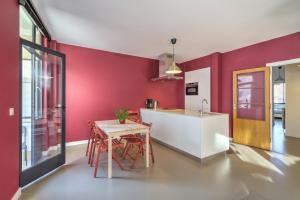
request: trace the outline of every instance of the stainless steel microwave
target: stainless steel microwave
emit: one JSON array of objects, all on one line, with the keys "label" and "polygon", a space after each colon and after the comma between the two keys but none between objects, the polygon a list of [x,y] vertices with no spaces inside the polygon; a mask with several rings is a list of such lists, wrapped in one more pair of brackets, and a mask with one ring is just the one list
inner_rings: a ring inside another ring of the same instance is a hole
[{"label": "stainless steel microwave", "polygon": [[198,95],[198,82],[195,82],[191,83],[186,83],[185,87],[186,95]]}]

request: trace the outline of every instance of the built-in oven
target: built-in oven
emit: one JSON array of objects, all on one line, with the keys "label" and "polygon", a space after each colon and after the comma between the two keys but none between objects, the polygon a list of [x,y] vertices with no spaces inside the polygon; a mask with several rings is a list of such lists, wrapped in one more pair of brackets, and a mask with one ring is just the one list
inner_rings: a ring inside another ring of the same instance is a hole
[{"label": "built-in oven", "polygon": [[185,87],[186,95],[198,95],[198,82],[195,82],[191,83],[186,83]]}]

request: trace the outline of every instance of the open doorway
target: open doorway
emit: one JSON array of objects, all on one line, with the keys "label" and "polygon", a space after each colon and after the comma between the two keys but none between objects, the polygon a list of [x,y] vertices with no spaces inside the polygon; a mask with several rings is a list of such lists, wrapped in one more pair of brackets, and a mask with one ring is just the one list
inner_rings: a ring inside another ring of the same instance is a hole
[{"label": "open doorway", "polygon": [[271,81],[272,89],[272,117],[272,150],[276,152],[289,154],[296,155],[300,156],[300,125],[299,121],[300,115],[300,94],[300,63],[286,64],[272,67],[272,77]]},{"label": "open doorway", "polygon": [[272,86],[273,94],[272,101],[273,107],[272,105],[273,110],[272,137],[272,150],[278,152],[284,152],[285,146],[285,117],[286,97],[286,93],[285,72],[285,66],[277,66],[272,68]]}]

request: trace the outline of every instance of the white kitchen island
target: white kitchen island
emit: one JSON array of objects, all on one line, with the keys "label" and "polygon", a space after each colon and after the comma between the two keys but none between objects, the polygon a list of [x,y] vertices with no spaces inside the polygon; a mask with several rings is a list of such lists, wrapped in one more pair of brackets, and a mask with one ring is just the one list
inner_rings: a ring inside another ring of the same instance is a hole
[{"label": "white kitchen island", "polygon": [[196,111],[180,109],[172,109],[168,110],[160,109],[141,109],[141,115],[143,122],[152,123],[151,137],[160,142],[181,151],[201,159],[229,150],[229,115],[221,113],[206,113],[200,114],[200,112]]}]

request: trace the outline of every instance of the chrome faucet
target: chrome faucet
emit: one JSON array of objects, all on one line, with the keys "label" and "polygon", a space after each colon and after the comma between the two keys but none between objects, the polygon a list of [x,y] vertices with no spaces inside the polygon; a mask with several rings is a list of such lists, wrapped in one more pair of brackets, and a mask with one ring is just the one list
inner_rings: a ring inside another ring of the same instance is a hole
[{"label": "chrome faucet", "polygon": [[203,109],[204,111],[203,106],[204,101],[207,105],[208,103],[207,99],[204,98],[201,103],[201,109],[200,113],[202,116],[204,112]]}]

